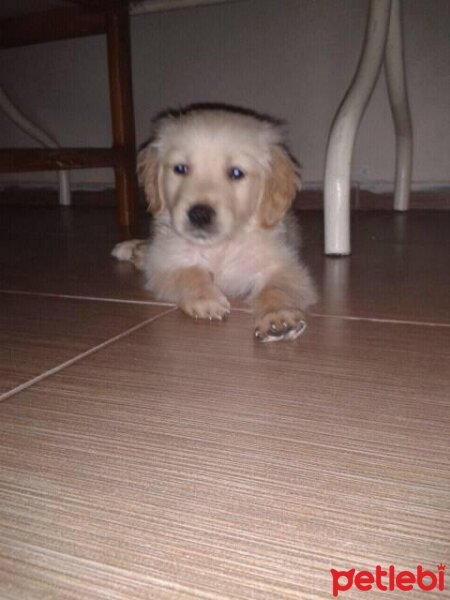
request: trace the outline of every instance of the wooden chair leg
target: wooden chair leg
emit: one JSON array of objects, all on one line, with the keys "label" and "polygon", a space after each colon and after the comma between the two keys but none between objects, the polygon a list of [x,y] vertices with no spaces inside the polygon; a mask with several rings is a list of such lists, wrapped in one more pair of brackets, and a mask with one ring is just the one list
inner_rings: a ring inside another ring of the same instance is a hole
[{"label": "wooden chair leg", "polygon": [[118,225],[123,228],[132,236],[132,230],[135,223],[136,215],[136,210],[138,191],[136,180],[136,173],[134,167],[125,167],[121,166],[114,169],[115,175],[115,190],[117,202],[118,218]]},{"label": "wooden chair leg", "polygon": [[132,87],[129,18],[128,10],[124,8],[119,8],[107,13],[107,41],[111,112],[114,148],[122,155],[121,164],[115,168],[116,190],[119,226],[132,228],[135,219],[138,194],[136,174],[136,156],[135,130]]}]

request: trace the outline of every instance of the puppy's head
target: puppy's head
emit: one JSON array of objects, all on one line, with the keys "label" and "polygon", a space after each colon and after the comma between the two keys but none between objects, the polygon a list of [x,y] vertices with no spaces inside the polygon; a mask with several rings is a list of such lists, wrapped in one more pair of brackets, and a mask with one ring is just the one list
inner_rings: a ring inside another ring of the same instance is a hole
[{"label": "puppy's head", "polygon": [[300,181],[296,165],[284,147],[280,127],[270,120],[243,113],[220,109],[196,109],[160,119],[156,124],[154,139],[139,155],[138,170],[151,211],[155,216],[168,210],[173,227],[180,236],[197,243],[211,245],[233,237],[239,230],[274,226],[282,217],[292,202]]}]

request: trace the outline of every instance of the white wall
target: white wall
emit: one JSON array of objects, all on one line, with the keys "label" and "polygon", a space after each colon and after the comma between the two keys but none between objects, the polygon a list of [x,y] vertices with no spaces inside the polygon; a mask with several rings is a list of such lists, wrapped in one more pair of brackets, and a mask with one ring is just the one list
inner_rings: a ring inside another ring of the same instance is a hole
[{"label": "white wall", "polygon": [[[215,5],[132,17],[132,46],[137,138],[140,144],[148,135],[151,117],[161,109],[202,101],[218,101],[246,106],[284,119],[289,123],[292,149],[302,164],[304,181],[311,184],[322,182],[327,135],[334,113],[351,79],[358,60],[365,24],[367,0],[248,0],[243,2]],[[108,101],[105,40],[98,37],[0,51],[0,82],[27,114],[67,146],[101,146],[111,144]],[[407,69],[415,136],[415,149],[413,179],[416,186],[450,184],[450,42],[450,0],[404,0]],[[394,167],[394,138],[384,80],[381,77],[361,126],[355,150],[353,177],[364,185],[372,183],[379,185],[392,180]],[[33,144],[0,114],[0,143],[3,147]],[[72,172],[72,181],[90,185],[113,181],[110,170]],[[2,174],[0,182],[55,182],[54,174]]]}]

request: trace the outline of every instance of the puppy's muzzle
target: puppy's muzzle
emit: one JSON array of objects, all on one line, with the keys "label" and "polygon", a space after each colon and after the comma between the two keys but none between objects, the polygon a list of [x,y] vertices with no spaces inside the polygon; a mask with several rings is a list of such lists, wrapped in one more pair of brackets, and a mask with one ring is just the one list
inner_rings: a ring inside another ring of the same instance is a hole
[{"label": "puppy's muzzle", "polygon": [[215,212],[214,208],[206,204],[194,204],[189,210],[187,214],[190,224],[194,227],[200,229],[205,229],[209,228],[212,224],[216,213]]}]

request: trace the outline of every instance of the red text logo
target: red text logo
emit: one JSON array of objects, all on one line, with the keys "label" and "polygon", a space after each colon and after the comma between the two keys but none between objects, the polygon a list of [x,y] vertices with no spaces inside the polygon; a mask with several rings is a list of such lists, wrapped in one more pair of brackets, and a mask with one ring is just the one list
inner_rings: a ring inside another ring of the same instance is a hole
[{"label": "red text logo", "polygon": [[376,565],[374,571],[365,570],[357,571],[354,568],[349,570],[339,571],[335,569],[330,570],[332,577],[332,593],[335,598],[342,592],[355,588],[362,592],[374,589],[387,592],[396,590],[405,591],[410,591],[414,589],[428,592],[434,590],[444,591],[445,585],[445,565],[441,564],[437,566],[437,573],[430,570],[425,570],[422,565],[418,565],[415,570],[411,571],[407,570],[397,571],[393,565],[391,565],[385,569],[380,565]]}]

